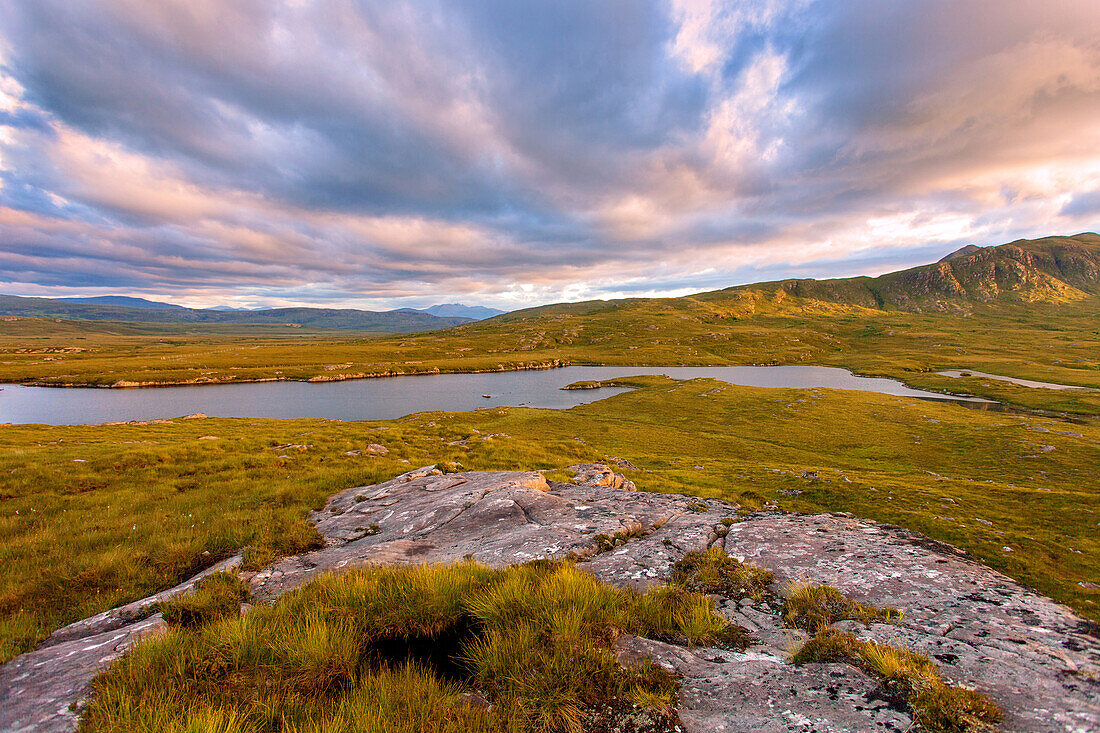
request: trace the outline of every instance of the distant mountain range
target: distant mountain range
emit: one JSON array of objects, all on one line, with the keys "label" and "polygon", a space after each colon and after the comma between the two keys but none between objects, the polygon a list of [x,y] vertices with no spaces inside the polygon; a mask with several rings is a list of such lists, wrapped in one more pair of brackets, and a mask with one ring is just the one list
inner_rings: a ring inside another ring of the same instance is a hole
[{"label": "distant mountain range", "polygon": [[305,308],[280,308],[250,311],[193,309],[165,304],[149,304],[137,306],[95,303],[45,298],[30,298],[0,295],[0,315],[80,320],[170,323],[276,325],[292,325],[310,328],[347,329],[394,333],[436,330],[471,322],[470,318],[446,318],[408,309],[380,312],[349,309]]},{"label": "distant mountain range", "polygon": [[456,303],[435,305],[419,310],[440,317],[460,317],[475,320],[482,320],[503,314],[507,311],[481,306],[468,306]]},{"label": "distant mountain range", "polygon": [[56,298],[50,299],[58,302],[79,304],[120,306],[133,308],[152,309],[186,310],[185,307],[168,303],[153,301],[142,298],[123,296],[96,296],[94,297],[76,297]]},{"label": "distant mountain range", "polygon": [[820,280],[805,278],[750,284],[673,299],[634,299],[555,304],[506,313],[486,307],[443,303],[420,310],[403,309],[381,312],[347,309],[311,308],[232,309],[228,305],[210,309],[194,309],[138,298],[110,296],[79,298],[31,298],[0,295],[0,316],[44,317],[80,320],[111,320],[136,322],[295,325],[314,328],[354,329],[397,333],[440,329],[497,316],[502,324],[545,316],[591,314],[611,310],[621,311],[656,302],[681,303],[735,318],[768,313],[778,314],[830,307],[968,314],[980,307],[1002,303],[1063,302],[1100,294],[1100,236],[1092,232],[1071,236],[1057,236],[987,247],[968,245],[934,263],[875,277],[857,277]]},{"label": "distant mountain range", "polygon": [[[94,296],[92,297],[62,297],[49,299],[57,302],[96,305],[109,305],[148,309],[190,310],[184,306],[142,298],[125,296]],[[472,320],[483,320],[507,312],[502,310],[481,306],[469,306],[457,303],[435,305],[419,309],[404,308],[388,312],[418,312],[444,318],[462,318]],[[243,312],[252,312],[274,310],[269,306],[254,308],[221,305],[200,310]]]},{"label": "distant mountain range", "polygon": [[253,309],[219,306],[207,309],[193,309],[173,304],[126,296],[113,296],[42,298],[0,295],[0,316],[36,317],[81,320],[169,323],[209,323],[253,325],[292,325],[313,328],[350,329],[397,333],[441,329],[490,317],[504,312],[482,307],[457,304],[443,304],[420,310],[407,308],[380,312],[352,309],[310,308],[261,308]]}]

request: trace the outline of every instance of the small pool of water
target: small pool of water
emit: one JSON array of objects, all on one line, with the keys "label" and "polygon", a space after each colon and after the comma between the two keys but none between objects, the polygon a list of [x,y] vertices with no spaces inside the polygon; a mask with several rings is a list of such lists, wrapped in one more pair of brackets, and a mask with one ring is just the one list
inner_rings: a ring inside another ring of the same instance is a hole
[{"label": "small pool of water", "polygon": [[893,379],[859,377],[844,369],[816,366],[734,367],[591,367],[574,366],[554,370],[432,375],[369,379],[315,384],[303,382],[274,382],[132,389],[64,388],[28,387],[8,384],[0,386],[0,423],[88,424],[172,417],[201,412],[213,417],[290,418],[323,418],[347,420],[389,419],[427,410],[464,411],[501,406],[525,406],[560,409],[587,403],[627,391],[624,387],[565,391],[560,388],[574,382],[646,374],[664,374],[677,379],[708,377],[743,386],[848,389],[917,398],[989,403],[976,398],[964,398],[913,389]]},{"label": "small pool of water", "polygon": [[1091,388],[1069,385],[1057,384],[992,374],[971,370],[947,370],[936,373],[940,375],[954,378],[965,377],[978,377],[1011,383],[1019,386],[1059,390],[1087,390]]}]

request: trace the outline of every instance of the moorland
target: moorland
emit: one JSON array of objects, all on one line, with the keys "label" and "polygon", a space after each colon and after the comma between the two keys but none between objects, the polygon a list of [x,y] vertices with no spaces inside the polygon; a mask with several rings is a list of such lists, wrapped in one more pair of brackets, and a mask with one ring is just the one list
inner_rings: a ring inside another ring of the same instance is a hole
[{"label": "moorland", "polygon": [[[439,331],[389,336],[276,326],[130,323],[21,318],[0,321],[0,381],[56,385],[168,384],[276,379],[337,379],[410,373],[538,368],[554,363],[630,365],[823,364],[900,379],[915,387],[980,395],[1010,405],[1015,412],[980,411],[953,404],[854,392],[739,387],[711,380],[633,379],[634,391],[564,411],[501,407],[469,413],[422,413],[391,421],[277,420],[199,418],[88,426],[7,425],[0,434],[0,659],[26,651],[64,624],[148,595],[242,550],[249,569],[315,547],[319,537],[306,517],[340,489],[378,482],[414,467],[434,463],[444,470],[537,469],[564,480],[569,464],[612,460],[642,490],[731,499],[750,510],[837,511],[900,525],[961,548],[979,561],[1072,607],[1085,618],[1100,620],[1100,544],[1097,540],[1100,442],[1100,237],[1091,234],[1014,243],[880,278],[766,283],[680,298],[599,302],[542,307]],[[949,378],[935,372],[959,368],[1079,386],[1080,390],[1033,389],[977,377]]]}]

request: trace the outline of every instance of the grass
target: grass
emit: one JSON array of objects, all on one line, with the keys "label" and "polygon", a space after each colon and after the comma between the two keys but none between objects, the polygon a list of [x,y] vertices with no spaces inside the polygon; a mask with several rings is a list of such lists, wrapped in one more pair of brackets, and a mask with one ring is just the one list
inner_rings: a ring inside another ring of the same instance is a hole
[{"label": "grass", "polygon": [[241,580],[236,573],[223,571],[209,574],[196,583],[194,591],[160,603],[158,608],[169,626],[185,628],[201,626],[216,620],[237,615],[241,604],[248,600],[250,596],[247,583]]},{"label": "grass", "polygon": [[823,627],[791,657],[794,664],[848,662],[882,682],[886,694],[906,706],[911,711],[915,724],[932,733],[968,733],[989,730],[1001,719],[1001,714],[993,702],[986,696],[968,688],[948,685],[942,678],[935,664],[926,656],[911,651],[859,639],[853,634]]},{"label": "grass", "polygon": [[[789,511],[844,511],[906,527],[965,549],[978,560],[1098,620],[1100,563],[1095,468],[1100,462],[1100,428],[1053,419],[977,411],[951,405],[851,391],[741,388],[705,379],[646,387],[566,411],[502,408],[467,413],[424,413],[392,421],[208,419],[102,426],[6,426],[0,433],[0,643],[3,659],[30,648],[59,626],[162,590],[246,547],[253,562],[314,547],[318,539],[305,517],[340,489],[382,481],[413,467],[436,462],[447,470],[552,469],[616,456],[639,468],[619,468],[643,490],[693,494],[702,502],[719,497],[757,508],[770,501]],[[373,443],[388,446],[387,455],[345,455]],[[304,450],[276,450],[289,444],[311,446]]]},{"label": "grass", "polygon": [[748,597],[758,601],[770,595],[774,574],[766,570],[740,562],[730,557],[720,548],[710,548],[703,551],[691,551],[675,563],[669,581],[692,592],[718,595],[731,599],[738,600]]},{"label": "grass", "polygon": [[571,383],[560,389],[567,390],[580,390],[597,389],[607,387],[625,387],[632,388],[662,386],[667,386],[670,382],[668,377],[660,375],[639,375],[602,380],[584,380]]},{"label": "grass", "polygon": [[[161,638],[142,642],[93,682],[94,698],[82,721],[82,730],[352,731],[611,731],[618,717],[639,707],[665,731],[674,722],[675,678],[652,663],[620,667],[612,645],[622,632],[703,644],[718,639],[726,626],[707,597],[667,587],[641,593],[608,587],[566,562],[542,561],[495,571],[474,563],[408,568],[369,568],[321,578],[269,605],[255,606],[245,617],[208,618],[202,624],[173,629]],[[485,701],[492,704],[463,704],[463,693]]]},{"label": "grass", "polygon": [[991,729],[1002,718],[998,708],[987,696],[967,688],[948,685],[942,678],[936,665],[927,656],[888,645],[859,639],[854,634],[831,627],[838,622],[850,619],[865,624],[894,622],[901,617],[896,609],[869,606],[847,597],[834,587],[799,582],[786,589],[783,617],[788,626],[805,630],[813,634],[792,656],[792,663],[849,663],[882,682],[886,695],[909,709],[916,724],[930,733],[967,733]]},{"label": "grass", "polygon": [[843,620],[852,620],[867,624],[875,622],[891,623],[900,618],[900,613],[894,608],[878,608],[861,603],[845,596],[833,587],[808,583],[796,583],[786,591],[783,615],[785,623],[789,626],[803,629],[815,633]]}]

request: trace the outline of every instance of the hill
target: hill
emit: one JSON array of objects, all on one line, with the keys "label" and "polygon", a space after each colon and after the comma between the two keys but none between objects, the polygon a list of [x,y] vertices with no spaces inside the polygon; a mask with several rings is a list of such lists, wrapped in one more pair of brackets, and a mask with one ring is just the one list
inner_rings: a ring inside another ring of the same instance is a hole
[{"label": "hill", "polygon": [[444,317],[407,309],[381,312],[350,309],[304,308],[283,308],[249,311],[195,309],[143,301],[149,305],[133,306],[118,303],[135,299],[112,296],[89,299],[28,298],[0,294],[0,315],[29,318],[58,318],[75,320],[243,325],[288,325],[315,328],[361,330],[394,333],[436,330],[468,322],[470,318]]},{"label": "hill", "polygon": [[140,298],[124,296],[94,296],[92,297],[70,297],[53,299],[61,302],[94,305],[106,305],[123,306],[136,308],[181,310],[185,309],[183,306]]},{"label": "hill", "polygon": [[1100,234],[1085,233],[1072,236],[1055,236],[1032,240],[1019,240],[999,246],[981,247],[967,245],[937,262],[875,277],[863,276],[821,280],[811,278],[791,279],[742,285],[675,298],[638,298],[561,303],[513,311],[500,318],[500,322],[528,321],[539,318],[577,317],[614,312],[623,315],[654,309],[673,310],[705,310],[718,318],[744,318],[769,315],[818,315],[871,310],[968,315],[991,307],[1035,303],[1067,303],[1100,294]]},{"label": "hill", "polygon": [[827,280],[801,279],[737,287],[718,292],[742,298],[747,294],[769,296],[778,301],[791,296],[795,307],[811,302],[918,313],[933,312],[973,313],[975,308],[999,304],[1044,302],[1055,303],[1079,300],[1089,295],[1100,294],[1100,235],[1087,233],[1069,237],[1057,236],[1034,240],[1021,240],[994,247],[965,247],[938,262],[876,277],[861,277]]}]

